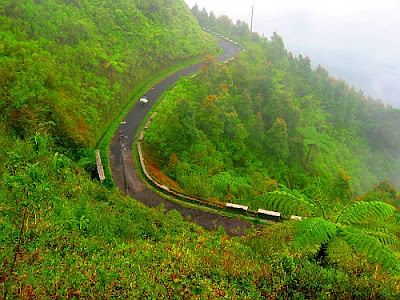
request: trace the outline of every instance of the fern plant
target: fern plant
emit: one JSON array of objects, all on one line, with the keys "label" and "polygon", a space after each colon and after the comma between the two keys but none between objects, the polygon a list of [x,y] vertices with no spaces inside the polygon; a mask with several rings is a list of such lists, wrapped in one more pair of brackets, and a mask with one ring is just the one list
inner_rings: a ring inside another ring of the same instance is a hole
[{"label": "fern plant", "polygon": [[260,207],[265,207],[270,209],[274,211],[278,211],[285,215],[289,216],[295,214],[300,214],[304,216],[308,216],[312,213],[318,213],[318,208],[314,202],[306,197],[301,198],[290,193],[285,191],[274,191],[259,195],[256,200]]},{"label": "fern plant", "polygon": [[309,217],[296,223],[292,243],[295,249],[318,246],[317,258],[324,264],[329,256],[335,260],[346,259],[345,253],[353,252],[363,254],[368,261],[377,264],[381,264],[388,272],[400,274],[400,263],[396,260],[394,252],[386,245],[398,244],[398,240],[396,236],[390,233],[387,229],[378,227],[376,224],[385,220],[391,216],[394,210],[393,206],[379,201],[363,202],[356,202],[350,205],[341,207],[341,210],[330,210],[329,214],[325,216],[325,204],[318,200],[302,199],[287,192],[273,192],[260,195],[258,200],[263,202],[266,208],[278,211],[287,215],[294,214],[308,213]]}]

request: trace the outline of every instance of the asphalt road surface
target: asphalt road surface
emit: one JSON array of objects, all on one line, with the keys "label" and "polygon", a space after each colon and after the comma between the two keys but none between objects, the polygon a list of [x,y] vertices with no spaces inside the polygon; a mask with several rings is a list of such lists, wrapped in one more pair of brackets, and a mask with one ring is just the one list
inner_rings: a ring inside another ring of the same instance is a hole
[{"label": "asphalt road surface", "polygon": [[[193,208],[188,208],[166,199],[155,193],[148,188],[147,184],[143,182],[135,167],[132,152],[132,142],[134,141],[133,147],[137,147],[134,138],[140,125],[151,108],[161,95],[182,76],[186,76],[196,71],[201,67],[201,63],[187,67],[167,77],[152,87],[146,94],[149,101],[146,105],[137,101],[133,107],[127,114],[115,132],[111,141],[110,148],[110,165],[114,182],[123,194],[127,193],[133,198],[143,203],[149,207],[159,206],[164,203],[164,207],[167,211],[174,209],[180,212],[185,220],[189,215],[192,222],[194,222],[208,230],[216,230],[219,226],[223,226],[228,234],[232,236],[245,234],[245,229],[250,228],[252,224],[240,219],[222,216]],[[224,52],[217,59],[220,61],[224,61],[242,50],[239,47],[221,38],[218,43]],[[125,183],[124,180],[124,172],[125,174]]]}]

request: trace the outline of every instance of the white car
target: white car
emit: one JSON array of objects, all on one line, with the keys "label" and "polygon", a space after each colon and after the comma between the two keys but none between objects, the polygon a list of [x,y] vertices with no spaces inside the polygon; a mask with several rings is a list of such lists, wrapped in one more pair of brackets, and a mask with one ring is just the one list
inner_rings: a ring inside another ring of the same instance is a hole
[{"label": "white car", "polygon": [[141,97],[139,101],[139,102],[143,103],[144,106],[147,102],[148,104],[149,99],[148,101],[147,97]]}]

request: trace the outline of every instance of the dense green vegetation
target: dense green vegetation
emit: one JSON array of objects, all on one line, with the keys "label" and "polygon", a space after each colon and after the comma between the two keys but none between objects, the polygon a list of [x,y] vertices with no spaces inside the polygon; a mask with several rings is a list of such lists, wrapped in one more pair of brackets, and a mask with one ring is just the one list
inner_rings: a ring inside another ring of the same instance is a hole
[{"label": "dense green vegetation", "polygon": [[321,65],[313,71],[308,57],[295,57],[284,48],[282,38],[276,33],[269,39],[253,35],[251,43],[245,41],[249,39],[248,31],[242,29],[243,23],[231,24],[225,16],[217,18],[195,7],[191,10],[198,17],[200,24],[214,30],[218,30],[245,43],[247,51],[228,66],[221,66],[212,59],[207,59],[199,76],[189,80],[182,80],[178,86],[168,94],[145,137],[147,157],[156,177],[164,183],[173,183],[172,187],[193,196],[213,202],[232,202],[248,205],[253,209],[264,208],[282,212],[286,216],[299,214],[310,218],[293,225],[294,246],[316,249],[315,256],[322,265],[347,265],[350,258],[360,252],[368,260],[381,263],[396,274],[399,269],[396,235],[399,215],[392,205],[399,207],[399,198],[396,188],[385,179],[398,183],[400,139],[396,129],[400,123],[400,111],[365,96],[341,80],[333,79]]},{"label": "dense green vegetation", "polygon": [[[185,190],[194,195],[204,198],[234,199],[238,202],[252,205],[256,194],[277,189],[279,185],[298,190],[311,198],[317,190],[321,190],[327,197],[348,200],[354,193],[358,194],[368,191],[374,185],[386,179],[398,184],[400,161],[399,157],[400,141],[398,127],[400,120],[400,110],[391,108],[364,95],[342,81],[330,77],[327,71],[320,66],[313,70],[307,57],[295,57],[284,48],[282,38],[275,33],[271,39],[259,38],[247,45],[247,51],[228,67],[221,67],[213,60],[207,61],[200,75],[193,79],[184,81],[168,97],[147,136],[149,151],[158,154],[157,160],[165,162],[159,166]],[[231,36],[236,32],[232,29]]]},{"label": "dense green vegetation", "polygon": [[[392,216],[392,207],[381,202],[397,205],[399,194],[386,180],[358,198],[368,203],[370,222],[360,222],[361,214],[352,216],[349,201],[352,194],[349,177],[336,167],[326,174],[321,171],[332,166],[333,156],[325,158],[317,150],[329,150],[338,140],[322,107],[305,109],[295,98],[295,90],[306,90],[310,93],[316,86],[287,85],[283,78],[298,79],[287,70],[289,63],[299,64],[298,58],[288,59],[278,35],[275,42],[261,40],[237,64],[221,69],[210,57],[201,75],[194,81],[184,80],[169,97],[147,137],[148,141],[159,139],[159,148],[150,142],[147,146],[163,164],[153,164],[191,193],[220,201],[230,199],[244,202],[253,200],[293,209],[293,198],[303,204],[318,199],[308,212],[325,220],[320,229],[328,228],[328,239],[307,235],[307,223],[288,222],[252,232],[241,238],[228,237],[222,228],[209,232],[181,217],[176,211],[165,212],[162,208],[147,208],[136,201],[100,184],[96,178],[94,151],[88,148],[97,143],[108,126],[132,97],[154,75],[177,63],[216,50],[211,38],[204,34],[181,0],[92,1],[82,0],[60,1],[4,0],[0,5],[0,299],[60,298],[201,299],[266,299],[314,298],[331,299],[396,299],[400,290],[397,271],[395,230],[397,215]],[[355,230],[377,237],[363,248],[355,242],[358,252],[349,246],[332,257],[343,241],[350,243]],[[234,26],[225,17],[227,34],[246,36],[248,29],[244,23]],[[391,125],[398,112],[378,106],[387,124]],[[377,143],[369,154],[381,153],[378,160],[386,159],[387,146]],[[265,55],[274,44],[283,54],[275,59]],[[386,134],[387,128],[377,121],[365,135],[379,128]],[[268,192],[278,190],[288,197],[274,198]],[[339,222],[336,214],[344,206],[349,206]],[[276,107],[267,101],[273,94],[276,103]],[[162,125],[165,117],[170,117],[168,126]],[[370,183],[359,180],[362,188]],[[310,121],[303,121],[305,110]],[[171,148],[170,142],[181,141]],[[367,145],[359,151],[370,151]],[[329,246],[326,252],[320,244]]]},{"label": "dense green vegetation", "polygon": [[0,71],[2,82],[0,110],[2,122],[6,128],[21,137],[39,132],[50,132],[57,138],[57,142],[72,146],[93,146],[122,107],[127,104],[133,90],[139,87],[152,75],[173,64],[212,50],[212,46],[204,40],[204,35],[195,23],[184,2],[174,1],[168,4],[164,1],[56,1],[23,1],[5,0],[0,5],[0,22],[1,26],[0,39]]},{"label": "dense green vegetation", "polygon": [[268,296],[279,299],[319,297],[349,299],[353,297],[362,298],[395,298],[398,285],[392,276],[370,266],[360,256],[350,255],[351,262],[339,268],[322,267],[314,261],[315,249],[294,251],[286,241],[291,240],[293,222],[270,228],[266,234],[256,232],[244,238],[228,238],[222,230],[210,233],[191,223],[184,222],[178,212],[172,211],[166,214],[160,209],[148,209],[130,199],[121,198],[115,191],[107,191],[97,183],[92,181],[85,170],[70,158],[65,155],[53,152],[50,141],[36,136],[29,141],[1,139],[1,153],[9,148],[0,189],[1,203],[0,259],[2,271],[0,281],[2,297],[6,292],[9,299],[20,298],[52,297],[67,298],[119,298],[145,299],[164,298],[177,299],[210,298],[263,299]]}]

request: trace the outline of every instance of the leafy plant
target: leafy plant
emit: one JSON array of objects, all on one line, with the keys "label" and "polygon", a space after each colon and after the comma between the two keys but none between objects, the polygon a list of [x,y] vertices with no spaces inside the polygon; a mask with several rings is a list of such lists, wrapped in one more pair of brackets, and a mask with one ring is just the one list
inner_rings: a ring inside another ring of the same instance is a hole
[{"label": "leafy plant", "polygon": [[303,198],[297,197],[288,192],[284,191],[274,191],[272,192],[265,193],[256,197],[256,200],[260,207],[264,207],[272,210],[280,212],[287,216],[298,214],[307,216],[317,212],[318,208],[314,202],[303,195]]},{"label": "leafy plant", "polygon": [[306,211],[311,212],[311,216],[303,220],[296,223],[292,244],[296,249],[316,246],[320,249],[316,257],[323,263],[330,254],[326,251],[333,252],[337,251],[335,247],[330,247],[330,244],[335,245],[339,245],[337,239],[344,241],[355,251],[362,253],[370,261],[376,263],[381,263],[384,268],[390,272],[396,273],[400,273],[400,264],[396,259],[394,252],[386,245],[398,242],[396,237],[386,230],[368,224],[375,224],[374,222],[387,220],[393,213],[394,207],[385,203],[377,201],[367,202],[356,202],[350,205],[342,206],[340,211],[336,209],[326,214],[328,210],[316,200],[315,204],[312,204],[308,201],[303,200],[283,192],[271,192],[259,196],[264,202],[267,208],[283,212],[289,215],[295,213],[300,214]]},{"label": "leafy plant", "polygon": [[306,159],[304,164],[304,168],[306,167],[311,153],[312,149],[318,150],[322,150],[326,152],[328,152],[334,145],[331,141],[329,135],[317,132],[316,128],[314,127],[310,127],[306,128],[299,128],[297,129],[300,134],[304,137],[303,144],[308,147],[308,150]]}]

